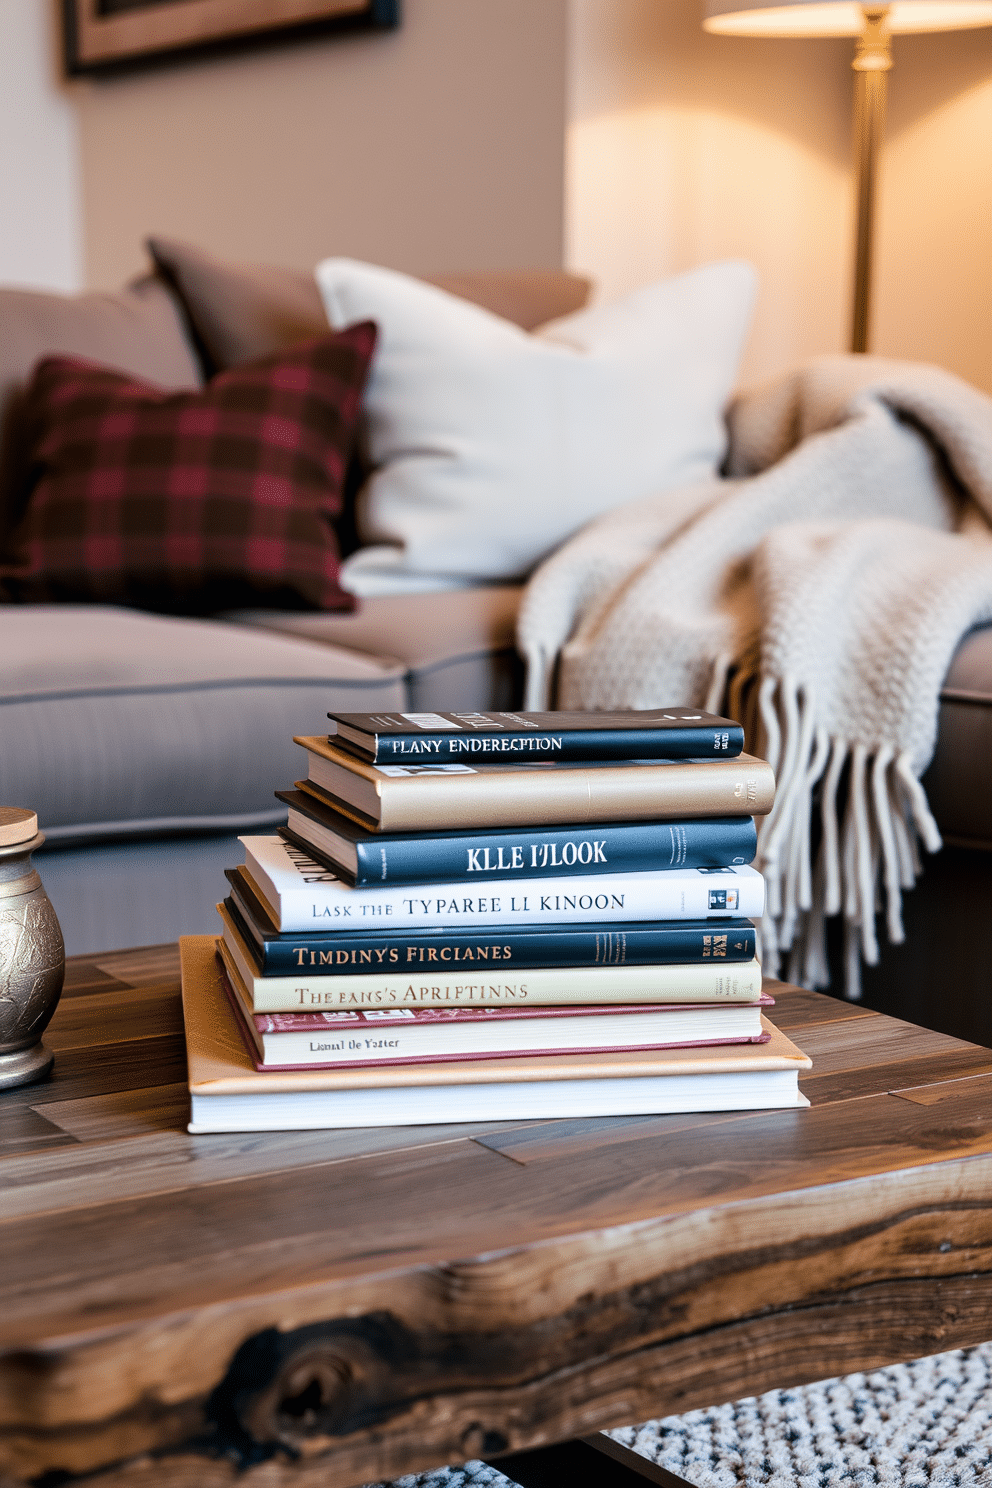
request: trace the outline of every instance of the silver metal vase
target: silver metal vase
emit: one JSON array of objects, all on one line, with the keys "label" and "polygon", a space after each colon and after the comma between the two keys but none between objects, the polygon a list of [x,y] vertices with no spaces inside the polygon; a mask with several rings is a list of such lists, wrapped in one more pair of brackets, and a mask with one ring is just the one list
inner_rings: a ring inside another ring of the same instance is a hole
[{"label": "silver metal vase", "polygon": [[53,1066],[54,1056],[40,1041],[61,996],[65,965],[64,941],[57,918],[30,856],[44,841],[35,813],[21,808],[0,808],[0,1089],[27,1084],[45,1077]]}]

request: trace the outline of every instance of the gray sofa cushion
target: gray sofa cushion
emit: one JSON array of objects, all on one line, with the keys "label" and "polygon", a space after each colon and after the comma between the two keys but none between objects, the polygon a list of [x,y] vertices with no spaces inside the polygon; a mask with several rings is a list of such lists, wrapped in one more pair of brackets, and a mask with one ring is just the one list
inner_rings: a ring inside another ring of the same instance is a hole
[{"label": "gray sofa cushion", "polygon": [[51,842],[198,830],[240,830],[278,822],[285,814],[272,792],[299,777],[303,758],[291,735],[325,730],[327,710],[399,709],[407,702],[403,664],[331,646],[211,621],[186,620],[95,606],[1,606],[0,619],[0,802],[31,804]]},{"label": "gray sofa cushion", "polygon": [[220,927],[215,905],[229,893],[224,870],[244,862],[244,850],[234,833],[143,840],[45,846],[33,859],[58,917],[68,955],[112,949],[163,944],[183,934],[217,934]]},{"label": "gray sofa cushion", "polygon": [[936,751],[923,781],[932,810],[946,842],[953,845],[992,850],[992,627],[981,627],[967,634],[958,649],[942,688]]},{"label": "gray sofa cushion", "polygon": [[422,712],[519,707],[522,695],[523,668],[515,646],[515,625],[522,589],[518,586],[496,586],[365,599],[354,614],[290,613],[254,610],[237,612],[229,617],[243,624],[337,646],[362,655],[394,658],[404,673],[408,709]]}]

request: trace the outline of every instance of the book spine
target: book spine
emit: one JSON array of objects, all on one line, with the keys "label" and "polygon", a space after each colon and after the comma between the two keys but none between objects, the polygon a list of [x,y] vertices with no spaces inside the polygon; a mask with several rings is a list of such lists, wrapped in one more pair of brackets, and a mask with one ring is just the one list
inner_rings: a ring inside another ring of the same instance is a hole
[{"label": "book spine", "polygon": [[620,929],[551,927],[540,933],[503,929],[489,937],[458,931],[409,936],[402,931],[376,936],[305,937],[296,942],[266,938],[262,944],[261,967],[263,975],[333,976],[390,971],[430,974],[435,971],[470,974],[555,966],[655,965],[712,961],[745,962],[755,955],[755,927],[748,921],[735,920],[727,922],[663,922]]},{"label": "book spine", "polygon": [[[513,875],[533,877],[732,866],[751,863],[756,851],[756,828],[752,817],[730,817],[665,823],[642,822],[596,826],[583,831],[572,828],[490,832],[485,834],[410,838],[395,837],[357,843],[357,886],[452,881],[479,882]],[[297,836],[304,819],[295,812]]]},{"label": "book spine", "polygon": [[[428,1007],[337,1012],[324,1009],[314,1012],[254,1012],[228,975],[227,984],[236,1010],[252,1023],[259,1035],[288,1033],[327,1034],[337,1031],[366,1031],[387,1027],[444,1029],[469,1025],[500,1029],[514,1028],[523,1023],[537,1023],[549,1031],[548,1040],[563,1045],[563,1030],[576,1019],[581,1023],[593,1016],[604,1020],[604,1026],[614,1029],[611,1041],[619,1047],[615,1031],[620,1021],[641,1013],[664,1018],[663,1032],[691,1027],[694,1042],[721,1042],[737,1038],[753,1041],[766,1037],[760,1030],[760,1009],[775,1002],[769,995],[754,1003],[715,1003],[694,1005],[620,1004],[575,1006],[570,1004],[546,1006],[432,1008]],[[747,1015],[747,1026],[735,1016],[726,1014],[728,1008]],[[686,1016],[696,1020],[690,1025],[678,1021]],[[677,1034],[672,1034],[672,1042],[686,1042]]]},{"label": "book spine", "polygon": [[[369,1029],[353,1032],[261,1034],[262,1058],[255,1067],[272,1070],[356,1068],[505,1058],[558,1056],[564,1053],[596,1054],[705,1047],[768,1042],[768,1035],[722,1038],[666,1038],[648,1035],[640,1043],[618,1043],[611,1040],[611,1030],[601,1027],[584,1041],[560,1045],[548,1031],[545,1042],[517,1039],[515,1029],[503,1047],[495,1046],[492,1038],[457,1039],[450,1041],[457,1047],[431,1046],[430,1040],[410,1036],[413,1031],[386,1027],[374,1036]],[[459,1027],[458,1034],[479,1030],[480,1024]]]},{"label": "book spine", "polygon": [[457,885],[425,885],[415,888],[352,890],[333,885],[284,890],[280,897],[280,931],[316,933],[403,926],[409,928],[646,921],[665,919],[705,919],[715,915],[760,918],[764,908],[764,880],[756,873],[724,875],[718,870],[712,874],[651,873],[517,881],[484,886],[482,893]]},{"label": "book spine", "polygon": [[381,975],[253,977],[248,987],[255,1013],[398,1007],[636,1003],[750,1002],[761,994],[761,967],[755,959],[739,964],[707,963],[696,965],[559,968],[537,968],[518,976],[467,971],[461,976],[386,973]]},{"label": "book spine", "polygon": [[[525,732],[484,731],[479,733],[418,731],[370,735],[371,750],[360,752],[373,763],[470,763],[475,760],[508,763],[548,760],[565,762],[618,761],[633,759],[666,759],[731,758],[743,752],[744,730],[738,725],[720,727],[693,725],[660,729],[529,730]],[[329,741],[337,747],[349,749],[349,741],[332,734]]]}]

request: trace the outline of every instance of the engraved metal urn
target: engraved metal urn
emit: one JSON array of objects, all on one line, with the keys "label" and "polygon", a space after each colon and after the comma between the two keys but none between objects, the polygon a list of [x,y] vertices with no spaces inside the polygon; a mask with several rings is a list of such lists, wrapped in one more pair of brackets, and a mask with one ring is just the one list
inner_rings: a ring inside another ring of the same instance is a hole
[{"label": "engraved metal urn", "polygon": [[51,1069],[55,1057],[40,1040],[55,1010],[62,990],[65,965],[63,937],[54,911],[30,856],[44,841],[34,812],[18,808],[0,808],[0,1089],[26,1084],[43,1078]]}]

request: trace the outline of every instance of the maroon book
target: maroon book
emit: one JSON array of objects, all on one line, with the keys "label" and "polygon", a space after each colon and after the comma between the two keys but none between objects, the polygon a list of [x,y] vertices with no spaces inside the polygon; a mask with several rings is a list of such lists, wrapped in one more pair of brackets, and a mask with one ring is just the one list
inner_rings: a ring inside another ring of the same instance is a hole
[{"label": "maroon book", "polygon": [[753,1004],[638,1005],[526,1007],[407,1008],[353,1012],[253,1014],[227,975],[223,982],[250,1056],[258,1070],[318,1069],[464,1060],[595,1053],[764,1042],[769,1038],[760,1010],[774,1003],[768,995]]}]

